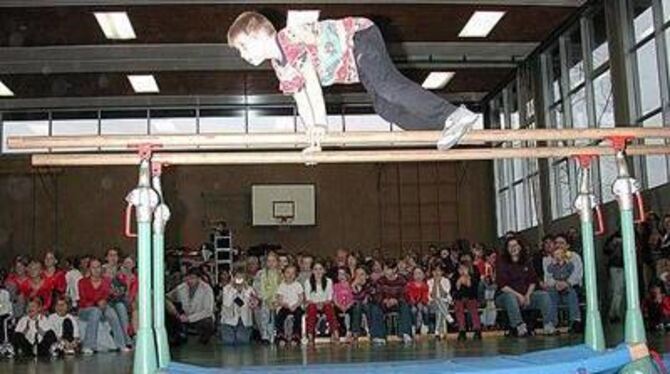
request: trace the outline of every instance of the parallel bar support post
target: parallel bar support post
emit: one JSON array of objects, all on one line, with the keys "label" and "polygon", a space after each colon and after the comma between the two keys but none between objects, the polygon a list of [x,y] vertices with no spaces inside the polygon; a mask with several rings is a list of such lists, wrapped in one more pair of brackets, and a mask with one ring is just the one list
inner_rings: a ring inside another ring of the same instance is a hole
[{"label": "parallel bar support post", "polygon": [[154,211],[153,218],[153,280],[154,322],[153,326],[157,350],[158,366],[161,369],[166,369],[170,362],[170,353],[165,323],[165,300],[164,277],[164,239],[165,227],[170,217],[170,211],[164,200],[161,183],[162,167],[162,163],[152,163],[152,186],[159,199],[159,204]]},{"label": "parallel bar support post", "polygon": [[640,191],[639,182],[630,176],[624,150],[620,148],[615,156],[618,168],[618,176],[613,186],[613,192],[617,198],[620,209],[623,246],[624,270],[627,307],[625,321],[625,342],[631,344],[646,343],[646,338],[639,298],[638,277],[634,225],[634,195]]},{"label": "parallel bar support post", "polygon": [[[575,207],[578,211],[580,216],[582,238],[585,282],[586,300],[585,344],[596,351],[603,351],[605,348],[605,341],[601,317],[598,302],[597,276],[595,256],[593,221],[593,209],[597,207],[591,185],[591,156],[580,156],[578,160],[581,170],[580,191],[575,203]],[[598,213],[599,223],[602,229],[602,215]]]},{"label": "parallel bar support post", "polygon": [[151,298],[152,288],[151,263],[151,226],[152,214],[158,203],[158,196],[151,186],[151,177],[150,162],[151,154],[150,150],[141,149],[139,153],[141,158],[139,169],[139,181],[137,187],[127,195],[126,201],[136,209],[136,217],[138,228],[137,240],[138,254],[138,292],[139,328],[138,328],[133,370],[134,374],[154,374],[157,370],[156,348],[154,342],[152,330],[152,302]]}]

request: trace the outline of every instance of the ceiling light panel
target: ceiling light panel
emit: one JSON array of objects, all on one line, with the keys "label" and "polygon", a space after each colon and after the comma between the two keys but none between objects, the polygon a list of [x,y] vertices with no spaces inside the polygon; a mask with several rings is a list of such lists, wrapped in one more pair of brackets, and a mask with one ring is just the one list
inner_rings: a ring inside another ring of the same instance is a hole
[{"label": "ceiling light panel", "polygon": [[459,34],[459,37],[465,38],[480,37],[487,37],[493,29],[499,22],[505,14],[505,12],[499,11],[475,11]]}]

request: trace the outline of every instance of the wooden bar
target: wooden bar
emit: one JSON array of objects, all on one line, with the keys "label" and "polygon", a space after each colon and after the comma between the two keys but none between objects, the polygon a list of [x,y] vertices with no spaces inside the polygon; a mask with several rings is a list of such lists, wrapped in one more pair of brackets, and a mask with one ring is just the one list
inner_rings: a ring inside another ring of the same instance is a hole
[{"label": "wooden bar", "polygon": [[[176,150],[192,150],[199,146],[211,148],[232,149],[270,149],[303,148],[307,146],[306,135],[297,133],[281,134],[211,134],[189,135],[113,135],[91,136],[47,136],[9,137],[7,143],[9,149],[32,149],[49,148],[53,150],[63,149],[116,147],[133,148],[141,144],[150,144]],[[461,144],[479,144],[483,142],[496,143],[506,141],[547,141],[570,140],[599,140],[614,136],[623,136],[637,138],[670,138],[670,127],[648,128],[636,127],[601,129],[529,129],[507,130],[473,130],[464,137]],[[434,147],[440,135],[440,131],[398,131],[396,132],[339,132],[327,133],[322,142],[322,146],[351,148],[360,147]]]},{"label": "wooden bar", "polygon": [[[321,164],[342,163],[395,162],[421,162],[471,160],[483,160],[521,158],[559,158],[580,155],[615,155],[615,150],[610,146],[591,146],[589,147],[549,147],[527,148],[485,148],[455,149],[447,151],[429,150],[386,150],[364,151],[326,151],[315,154],[308,158],[299,152],[183,152],[158,152],[154,154],[152,161],[176,165],[240,165],[263,164],[304,164],[307,160]],[[32,156],[32,165],[37,166],[96,166],[137,165],[140,161],[136,154],[103,153],[105,154],[37,154]],[[627,150],[627,155],[670,154],[670,146],[631,146]]]}]

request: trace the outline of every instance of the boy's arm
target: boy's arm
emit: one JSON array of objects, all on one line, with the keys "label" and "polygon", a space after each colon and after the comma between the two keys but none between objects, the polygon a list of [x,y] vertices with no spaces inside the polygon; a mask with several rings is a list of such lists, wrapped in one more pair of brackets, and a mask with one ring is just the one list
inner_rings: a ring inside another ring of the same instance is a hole
[{"label": "boy's arm", "polygon": [[311,128],[315,125],[327,126],[327,121],[326,108],[321,85],[313,64],[308,62],[304,64],[300,69],[305,81],[304,87],[293,95],[296,102],[299,114],[304,124],[307,129]]}]

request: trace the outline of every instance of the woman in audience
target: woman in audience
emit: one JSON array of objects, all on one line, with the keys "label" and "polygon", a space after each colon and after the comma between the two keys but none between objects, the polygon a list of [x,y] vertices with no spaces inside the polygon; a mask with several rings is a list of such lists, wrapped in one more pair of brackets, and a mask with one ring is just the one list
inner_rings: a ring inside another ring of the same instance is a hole
[{"label": "woman in audience", "polygon": [[111,328],[116,348],[124,352],[130,352],[131,350],[126,344],[125,335],[116,311],[108,305],[108,300],[111,294],[111,279],[102,276],[102,263],[97,259],[91,259],[89,266],[91,275],[81,279],[78,286],[79,290],[79,318],[87,323],[83,342],[82,353],[89,355],[94,353],[97,349],[98,334],[99,324],[104,321],[108,322]]},{"label": "woman in audience", "polygon": [[63,295],[66,289],[66,285],[65,272],[57,268],[58,261],[53,251],[49,251],[45,254],[44,261],[44,270],[42,275],[47,282],[51,283],[51,287],[56,294],[55,296]]},{"label": "woman in audience", "polygon": [[105,257],[106,263],[102,265],[103,272],[103,276],[108,277],[112,279],[115,277],[118,270],[119,264],[120,255],[119,254],[120,250],[116,247],[112,247],[107,250]]},{"label": "woman in audience", "polygon": [[247,279],[254,279],[254,278],[260,269],[260,265],[259,258],[256,256],[248,256],[245,261],[246,265],[246,269]]},{"label": "woman in audience", "polygon": [[403,341],[407,344],[412,342],[412,326],[411,309],[406,298],[405,289],[407,282],[405,278],[397,274],[397,263],[393,260],[389,260],[385,263],[384,270],[384,276],[376,282],[377,291],[376,294],[377,304],[380,305],[385,314],[396,312],[399,314],[399,335],[402,336]]},{"label": "woman in audience", "polygon": [[8,292],[9,292],[12,302],[13,314],[15,318],[20,318],[25,312],[27,300],[21,295],[21,285],[25,282],[27,282],[29,278],[27,274],[27,263],[26,259],[18,255],[14,260],[11,272],[8,275],[4,283]]},{"label": "woman in audience", "polygon": [[[351,318],[354,301],[353,293],[349,278],[350,278],[348,269],[344,268],[339,268],[337,276],[337,282],[333,286],[333,301],[335,308],[336,315],[347,314]],[[351,341],[351,331],[347,331],[343,318],[338,318],[338,321],[340,336],[346,335],[348,343]]]},{"label": "woman in audience", "polygon": [[41,306],[44,312],[50,311],[52,302],[53,288],[53,284],[45,279],[42,274],[42,266],[40,262],[33,260],[28,265],[28,274],[29,278],[21,284],[21,294],[27,301],[39,297],[42,301]]},{"label": "woman in audience", "polygon": [[274,327],[272,323],[272,313],[276,308],[276,296],[278,287],[281,281],[281,274],[278,268],[279,265],[277,255],[273,252],[269,252],[267,255],[265,268],[259,271],[254,282],[254,288],[260,300],[260,307],[255,310],[255,320],[261,336],[261,341],[266,344],[269,344],[274,333]]},{"label": "woman in audience", "polygon": [[354,303],[352,307],[351,328],[354,342],[362,335],[362,316],[365,315],[368,322],[369,333],[373,343],[378,344],[385,343],[383,321],[383,314],[379,305],[372,302],[375,296],[376,288],[372,282],[368,280],[367,274],[365,268],[361,267],[356,269],[356,273],[351,283],[352,292]]},{"label": "woman in audience", "polygon": [[134,329],[130,321],[135,309],[135,301],[138,289],[137,276],[135,273],[135,261],[130,255],[123,259],[122,265],[118,268],[117,274],[112,283],[112,300],[109,302],[116,311],[121,323],[123,329],[126,334],[125,338],[130,346],[132,342],[130,336]]},{"label": "woman in audience", "polygon": [[480,276],[479,272],[473,265],[469,254],[462,254],[459,265],[457,269],[457,275],[454,276],[454,291],[453,293],[455,312],[459,330],[458,340],[466,340],[466,329],[465,308],[469,311],[474,333],[473,340],[482,340],[481,331],[481,326],[478,308],[479,306],[478,295]]},{"label": "woman in audience", "polygon": [[277,334],[278,341],[281,346],[285,345],[289,339],[285,336],[284,327],[287,317],[293,316],[291,343],[295,345],[299,344],[301,340],[301,320],[303,313],[301,306],[304,300],[304,290],[302,285],[296,281],[296,268],[290,264],[283,271],[283,280],[279,285],[276,292],[277,302],[278,307],[275,327]]},{"label": "woman in audience", "polygon": [[406,297],[411,309],[414,325],[416,333],[420,333],[422,325],[429,323],[428,322],[429,287],[425,280],[425,274],[421,268],[414,268],[412,276],[413,276],[412,280],[407,283],[406,290]]},{"label": "woman in audience", "polygon": [[369,280],[372,282],[376,282],[381,278],[384,276],[383,267],[380,261],[376,259],[373,259],[370,267],[371,271],[370,270]]},{"label": "woman in audience", "polygon": [[251,331],[253,323],[253,317],[252,310],[256,307],[257,301],[254,290],[246,283],[245,271],[236,271],[231,282],[224,286],[222,293],[221,322],[221,336],[223,344],[228,345],[247,345],[250,341]]},{"label": "woman in audience", "polygon": [[449,278],[443,276],[443,269],[441,265],[441,261],[439,259],[432,264],[432,278],[428,280],[429,309],[435,316],[435,325],[429,328],[433,331],[436,338],[446,337],[447,329],[448,324],[454,322],[450,314],[449,307],[452,301],[451,294],[451,283]]},{"label": "woman in audience", "polygon": [[347,265],[346,269],[347,269],[349,273],[349,277],[352,278],[355,276],[356,269],[358,268],[358,258],[354,253],[350,253],[347,258]]},{"label": "woman in audience", "polygon": [[325,314],[331,333],[331,337],[334,342],[339,341],[339,331],[338,322],[335,313],[333,301],[333,287],[332,280],[325,276],[325,270],[321,262],[315,262],[313,268],[312,275],[304,285],[305,300],[306,306],[306,327],[308,340],[310,344],[314,344],[317,315],[319,311]]},{"label": "woman in audience", "polygon": [[510,328],[513,334],[522,337],[530,334],[527,325],[522,318],[521,311],[527,309],[539,309],[542,313],[544,324],[544,333],[549,334],[555,333],[555,328],[550,318],[550,303],[548,293],[536,289],[538,279],[532,266],[527,259],[527,252],[520,240],[512,236],[506,240],[505,249],[497,263],[496,271],[499,294],[496,299],[496,304],[505,310],[507,314]]}]

